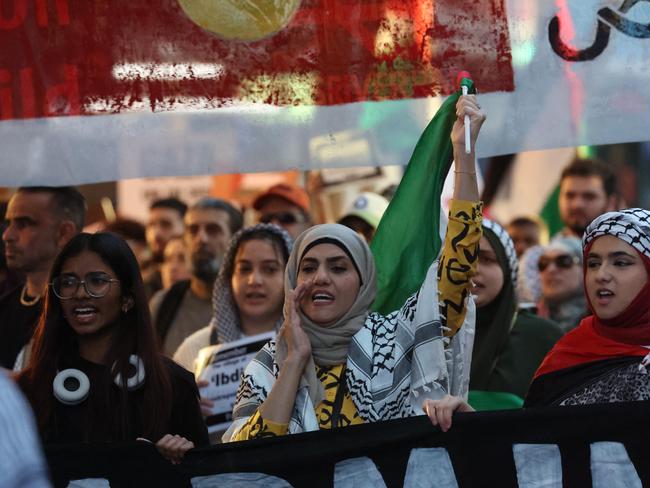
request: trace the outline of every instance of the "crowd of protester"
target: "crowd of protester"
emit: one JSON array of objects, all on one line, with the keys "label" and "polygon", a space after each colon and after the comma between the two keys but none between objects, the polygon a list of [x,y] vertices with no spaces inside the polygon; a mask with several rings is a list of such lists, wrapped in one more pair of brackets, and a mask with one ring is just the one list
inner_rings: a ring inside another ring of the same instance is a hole
[{"label": "crowd of protester", "polygon": [[[442,252],[418,293],[389,315],[371,311],[376,289],[374,260],[369,246],[389,202],[379,194],[365,192],[354,197],[335,223],[315,224],[307,191],[287,182],[270,187],[253,200],[257,223],[246,227],[239,205],[207,196],[189,206],[173,197],[152,202],[146,224],[118,218],[93,234],[83,232],[86,203],[74,187],[19,187],[8,203],[2,237],[4,266],[0,300],[0,365],[7,373],[0,372],[0,424],[6,423],[5,407],[24,409],[24,400],[5,376],[11,374],[33,410],[15,418],[30,454],[23,459],[35,487],[45,470],[32,433],[35,427],[43,443],[151,441],[168,460],[179,463],[187,450],[210,443],[205,423],[215,402],[200,392],[210,384],[199,377],[201,351],[269,332],[275,335],[238,374],[239,388],[224,441],[238,441],[427,414],[434,425],[449,429],[453,412],[476,410],[650,399],[650,376],[644,375],[650,342],[650,212],[642,209],[619,210],[615,177],[606,165],[596,160],[575,160],[562,172],[558,203],[565,230],[552,237],[541,219],[524,214],[503,225],[483,217],[475,170],[475,155],[466,153],[462,118],[470,117],[472,149],[485,117],[473,95],[460,98],[452,139],[455,163],[454,190]],[[468,323],[468,317],[475,317],[475,334]],[[462,347],[473,336],[473,350]]]}]

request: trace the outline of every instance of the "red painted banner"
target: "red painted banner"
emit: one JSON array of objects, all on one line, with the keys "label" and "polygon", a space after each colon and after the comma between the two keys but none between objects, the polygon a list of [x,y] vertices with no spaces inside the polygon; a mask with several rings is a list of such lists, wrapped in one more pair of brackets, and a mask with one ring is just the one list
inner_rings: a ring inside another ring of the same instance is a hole
[{"label": "red painted banner", "polygon": [[159,0],[155,1],[95,0],[0,0],[0,120],[51,116],[215,108],[244,102],[265,103],[281,106],[326,105],[447,95],[452,91],[456,72],[462,68],[471,72],[482,92],[515,90],[504,0],[251,0],[244,2],[227,2],[219,0]]}]

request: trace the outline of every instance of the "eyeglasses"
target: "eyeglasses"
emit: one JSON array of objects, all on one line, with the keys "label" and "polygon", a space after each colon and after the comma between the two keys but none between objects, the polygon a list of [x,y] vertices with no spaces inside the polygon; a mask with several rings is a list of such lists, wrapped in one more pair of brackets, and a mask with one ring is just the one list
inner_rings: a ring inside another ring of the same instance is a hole
[{"label": "eyeglasses", "polygon": [[574,265],[579,264],[580,261],[578,257],[573,256],[566,254],[553,258],[545,256],[540,256],[538,263],[538,268],[540,272],[545,271],[552,262],[559,269],[569,269]]},{"label": "eyeglasses", "polygon": [[263,214],[259,219],[261,223],[270,223],[275,221],[283,225],[289,225],[306,221],[302,215],[291,212],[278,212],[274,213]]},{"label": "eyeglasses", "polygon": [[82,281],[77,276],[70,274],[62,275],[55,278],[50,284],[54,293],[59,299],[64,300],[73,298],[76,294],[80,285],[83,285],[87,295],[92,298],[101,298],[108,294],[111,288],[111,283],[119,283],[119,280],[112,278],[104,272],[88,272]]}]

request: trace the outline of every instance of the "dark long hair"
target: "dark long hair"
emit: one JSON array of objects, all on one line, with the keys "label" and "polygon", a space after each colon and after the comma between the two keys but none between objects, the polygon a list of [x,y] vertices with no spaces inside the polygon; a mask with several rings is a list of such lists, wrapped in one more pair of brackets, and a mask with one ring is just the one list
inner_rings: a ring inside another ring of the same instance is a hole
[{"label": "dark long hair", "polygon": [[[122,297],[132,299],[133,305],[128,311],[120,314],[106,359],[106,364],[115,364],[116,371],[120,371],[125,378],[128,374],[130,354],[137,354],[144,363],[146,378],[142,394],[142,403],[138,409],[142,412],[143,434],[151,436],[153,440],[165,430],[171,415],[171,382],[168,370],[163,361],[152,325],[147,301],[137,261],[128,244],[116,235],[108,233],[81,233],[70,240],[57,257],[52,267],[49,282],[59,275],[66,261],[86,251],[94,252],[115,273],[121,284]],[[34,409],[42,433],[52,420],[56,400],[52,392],[52,384],[61,360],[65,355],[78,354],[77,336],[64,317],[59,300],[49,285],[45,297],[44,308],[34,335],[32,350],[27,367],[17,378]],[[115,440],[128,440],[131,430],[127,388],[121,385],[118,404],[114,406],[119,422]]]}]

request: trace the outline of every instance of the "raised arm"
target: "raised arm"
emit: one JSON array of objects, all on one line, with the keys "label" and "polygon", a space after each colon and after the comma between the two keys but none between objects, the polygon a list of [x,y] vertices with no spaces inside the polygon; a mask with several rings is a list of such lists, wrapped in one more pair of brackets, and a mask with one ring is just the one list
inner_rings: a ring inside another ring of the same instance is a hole
[{"label": "raised arm", "polygon": [[[477,181],[475,169],[476,150],[476,142],[481,127],[486,118],[485,114],[481,110],[475,95],[461,96],[456,106],[457,118],[451,132],[451,136],[455,166],[454,191],[453,196],[454,200],[462,200],[476,202],[479,198]],[[466,114],[470,119],[471,154],[465,154],[465,135],[463,119]]]},{"label": "raised arm", "polygon": [[[439,267],[439,284],[441,313],[446,330],[445,335],[451,338],[462,325],[466,311],[466,300],[471,290],[471,277],[475,274],[478,257],[478,246],[481,235],[482,204],[479,200],[475,163],[475,156],[476,141],[481,127],[486,118],[479,105],[474,94],[460,97],[456,107],[457,118],[451,133],[455,165],[453,200],[450,205],[449,220]],[[466,155],[463,119],[465,115],[469,115],[471,127],[471,153]]]}]

